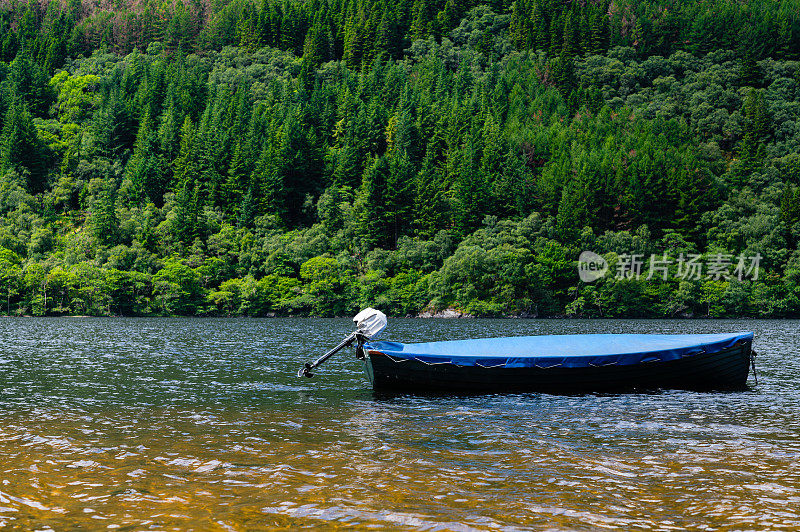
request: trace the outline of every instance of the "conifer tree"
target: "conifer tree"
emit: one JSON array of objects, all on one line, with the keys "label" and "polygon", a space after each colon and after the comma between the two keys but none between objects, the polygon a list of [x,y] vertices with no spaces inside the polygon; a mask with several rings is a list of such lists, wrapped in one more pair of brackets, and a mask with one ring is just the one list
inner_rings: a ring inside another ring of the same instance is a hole
[{"label": "conifer tree", "polygon": [[454,203],[453,210],[455,224],[461,233],[465,235],[477,229],[481,224],[486,214],[490,199],[490,189],[485,176],[478,168],[475,161],[476,155],[473,144],[468,140],[460,151],[457,171],[454,183]]},{"label": "conifer tree", "polygon": [[91,227],[93,231],[95,239],[100,243],[109,246],[114,246],[117,242],[119,227],[119,221],[116,214],[116,196],[112,182],[107,182],[94,204],[91,219]]},{"label": "conifer tree", "polygon": [[573,4],[571,8],[564,18],[563,43],[562,53],[564,57],[570,58],[579,54],[581,50],[580,19],[580,15],[577,8],[577,4]]},{"label": "conifer tree", "polygon": [[[781,213],[781,220],[784,224],[785,232],[789,238],[793,240],[791,228],[800,222],[800,188],[791,184],[785,183],[780,205]],[[792,243],[797,245],[797,241]]]},{"label": "conifer tree", "polygon": [[448,226],[450,211],[445,191],[441,170],[437,166],[434,142],[430,142],[427,149],[419,171],[415,177],[414,188],[414,210],[413,225],[417,234],[424,238],[430,238],[440,230]]},{"label": "conifer tree", "polygon": [[48,77],[38,64],[34,63],[30,57],[30,50],[23,49],[9,66],[8,78],[13,88],[13,94],[24,101],[29,112],[36,116],[45,116],[51,103],[54,99],[54,95],[48,83]]},{"label": "conifer tree", "polygon": [[356,210],[358,214],[357,227],[360,246],[367,250],[377,247],[388,249],[394,248],[394,219],[393,214],[389,209],[387,193],[390,176],[390,166],[385,157],[376,157],[366,168],[356,202]]},{"label": "conifer tree", "polygon": [[177,188],[182,188],[192,177],[197,175],[199,167],[197,163],[197,156],[195,152],[195,132],[191,117],[187,116],[184,120],[181,130],[180,139],[180,148],[177,157],[173,163],[174,179]]},{"label": "conifer tree", "polygon": [[608,8],[600,9],[607,4],[601,2],[592,12],[589,19],[590,28],[589,31],[589,39],[587,43],[587,52],[593,54],[602,54],[608,49],[609,37],[609,25],[607,12]]},{"label": "conifer tree", "polygon": [[312,26],[306,34],[303,49],[303,57],[313,65],[318,65],[334,58],[334,44],[330,24],[328,11],[326,9],[316,14],[314,22]]},{"label": "conifer tree", "polygon": [[33,195],[44,191],[47,185],[49,150],[39,138],[30,116],[25,105],[17,98],[12,103],[4,117],[2,135],[0,139],[0,168],[3,172],[13,170],[25,176],[27,190]]},{"label": "conifer tree", "polygon": [[158,131],[158,135],[159,148],[165,159],[171,162],[176,158],[180,144],[180,130],[182,121],[173,91],[170,91],[167,98],[166,107],[161,117]]},{"label": "conifer tree", "polygon": [[132,148],[136,139],[136,126],[126,105],[122,88],[115,87],[106,99],[100,111],[95,114],[90,127],[91,134],[90,139],[94,154],[106,157],[120,157],[128,150]]},{"label": "conifer tree", "polygon": [[159,143],[158,132],[153,129],[153,121],[147,111],[141,121],[133,155],[128,163],[126,179],[130,184],[124,188],[129,201],[136,203],[146,199],[158,206],[163,205],[163,195],[167,192],[169,184],[169,175],[166,168],[166,164],[159,151]]},{"label": "conifer tree", "polygon": [[171,226],[173,234],[176,238],[186,246],[190,246],[196,239],[203,236],[203,231],[201,215],[203,203],[200,197],[200,191],[201,187],[195,178],[190,178],[179,188],[175,198],[175,202],[174,207],[175,217]]},{"label": "conifer tree", "polygon": [[364,56],[365,39],[363,26],[365,25],[363,19],[353,12],[348,17],[344,29],[343,36],[344,40],[343,59],[349,66],[354,67],[360,65]]},{"label": "conifer tree", "polygon": [[232,160],[228,170],[227,178],[223,189],[222,204],[224,209],[235,216],[237,215],[242,201],[252,168],[250,161],[250,156],[246,146],[241,140],[236,143]]},{"label": "conifer tree", "polygon": [[769,132],[770,120],[764,101],[763,92],[751,88],[747,95],[743,104],[743,113],[745,118],[744,135],[742,140],[740,154],[747,169],[751,171],[760,165],[765,156],[764,141]]},{"label": "conifer tree", "polygon": [[340,149],[336,155],[336,163],[333,174],[333,183],[342,186],[348,186],[355,189],[360,183],[360,178],[363,173],[361,166],[361,158],[352,142],[348,142]]},{"label": "conifer tree", "polygon": [[256,47],[259,41],[259,37],[257,29],[257,24],[258,16],[255,7],[251,1],[244,1],[242,9],[237,22],[236,33],[239,46],[252,50]]},{"label": "conifer tree", "polygon": [[415,174],[414,168],[406,152],[398,152],[389,160],[389,170],[386,185],[386,208],[391,217],[391,247],[395,248],[399,238],[409,233],[411,228],[411,217],[413,210],[414,180]]},{"label": "conifer tree", "polygon": [[430,0],[414,0],[412,11],[412,18],[409,32],[411,40],[423,39],[429,36],[439,36],[435,30],[435,21],[433,20],[432,9]]}]

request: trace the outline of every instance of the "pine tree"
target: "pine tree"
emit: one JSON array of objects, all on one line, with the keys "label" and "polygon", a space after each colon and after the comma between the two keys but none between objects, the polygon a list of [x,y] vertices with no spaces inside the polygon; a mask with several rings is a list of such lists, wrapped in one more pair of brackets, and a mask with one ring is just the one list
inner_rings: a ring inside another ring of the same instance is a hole
[{"label": "pine tree", "polygon": [[480,169],[489,183],[502,172],[503,159],[505,148],[500,130],[500,126],[498,122],[492,114],[488,114],[484,122],[483,129],[481,135],[484,146],[481,158]]},{"label": "pine tree", "polygon": [[761,75],[760,70],[757,64],[755,52],[750,49],[746,49],[742,54],[739,67],[740,83],[743,86],[750,86],[757,87],[761,82]]},{"label": "pine tree", "polygon": [[476,156],[474,146],[468,140],[460,151],[459,162],[454,184],[454,219],[456,226],[463,235],[469,234],[480,226],[488,210],[490,198],[490,190],[484,174],[477,168],[475,160]]},{"label": "pine tree", "polygon": [[553,73],[554,80],[557,87],[565,100],[569,100],[572,93],[577,87],[577,82],[574,69],[574,62],[573,58],[565,53],[561,53],[560,56],[549,61],[549,65]]},{"label": "pine tree", "polygon": [[158,132],[159,150],[168,161],[173,161],[177,155],[180,144],[180,129],[182,121],[178,107],[176,104],[176,98],[172,90],[168,94],[165,110],[161,117]]},{"label": "pine tree", "polygon": [[159,206],[163,205],[163,196],[168,190],[168,180],[169,176],[165,168],[166,164],[159,151],[159,145],[158,132],[153,129],[153,121],[147,111],[141,121],[133,155],[128,163],[126,179],[129,184],[124,187],[128,200],[136,204],[145,198]]},{"label": "pine tree", "polygon": [[90,127],[92,134],[89,138],[93,141],[91,149],[93,155],[108,157],[120,157],[128,150],[132,149],[136,138],[136,126],[125,104],[123,90],[119,87],[115,87],[106,99],[100,111],[95,114]]},{"label": "pine tree", "polygon": [[324,167],[322,154],[317,137],[313,130],[305,131],[297,116],[296,112],[292,111],[281,129],[278,148],[269,167],[269,172],[264,174],[265,180],[264,184],[273,191],[273,206],[289,227],[295,227],[307,221],[312,214],[308,209],[307,200],[318,196]]},{"label": "pine tree", "polygon": [[357,15],[353,13],[347,19],[344,29],[344,42],[343,59],[349,66],[354,67],[360,65],[363,59],[364,53],[365,40],[363,27],[364,23]]},{"label": "pine tree", "polygon": [[26,103],[28,111],[35,116],[46,116],[50,105],[54,99],[54,94],[48,83],[49,78],[39,66],[31,60],[29,50],[23,49],[9,66],[8,78],[13,88],[13,94],[21,99]]},{"label": "pine tree", "polygon": [[[800,222],[800,189],[796,186],[786,183],[784,186],[784,191],[781,200],[781,220],[784,225],[786,234],[793,240],[794,233],[791,228]],[[792,242],[796,245],[798,242]]]},{"label": "pine tree", "polygon": [[251,227],[258,211],[254,190],[257,188],[250,186],[248,189],[242,200],[239,210],[239,214],[237,218],[237,223],[239,227]]},{"label": "pine tree", "polygon": [[190,246],[194,243],[195,239],[203,236],[203,227],[201,214],[203,203],[200,198],[200,185],[195,178],[191,178],[182,185],[175,196],[175,203],[174,207],[175,217],[171,226],[173,234],[176,238],[186,246]]},{"label": "pine tree", "polygon": [[237,22],[236,33],[239,46],[252,50],[256,47],[259,41],[257,27],[257,22],[258,16],[256,12],[255,7],[251,1],[245,1]]},{"label": "pine tree", "polygon": [[609,37],[609,26],[607,12],[600,9],[594,9],[590,17],[590,24],[588,48],[587,51],[592,54],[602,54],[608,49]]},{"label": "pine tree", "polygon": [[443,32],[448,32],[457,26],[464,14],[464,7],[460,0],[446,0],[445,3],[444,9],[438,13],[437,18],[439,25]]},{"label": "pine tree", "polygon": [[431,35],[436,36],[435,25],[431,12],[430,0],[414,0],[412,11],[412,18],[409,31],[411,40],[423,39]]},{"label": "pine tree", "polygon": [[357,188],[360,183],[360,178],[363,173],[362,162],[362,158],[352,143],[348,142],[339,150],[336,156],[336,163],[333,175],[333,183],[339,186],[347,186],[353,188]]},{"label": "pine tree", "polygon": [[180,148],[177,157],[173,163],[174,177],[176,188],[182,188],[190,179],[198,174],[197,156],[195,152],[195,133],[193,124],[191,119],[188,115],[184,120],[181,130]]},{"label": "pine tree", "polygon": [[742,140],[740,154],[746,168],[751,171],[760,165],[765,156],[765,149],[764,142],[770,130],[770,120],[764,100],[763,92],[751,88],[746,97],[743,106],[743,113],[745,118],[744,135]]},{"label": "pine tree", "polygon": [[441,171],[436,164],[434,143],[432,141],[428,146],[425,157],[415,179],[414,188],[414,210],[413,225],[416,232],[421,238],[432,238],[436,233],[449,225],[449,209],[442,178]]},{"label": "pine tree", "polygon": [[314,23],[306,35],[303,48],[303,58],[316,66],[321,63],[326,62],[334,58],[334,44],[327,9],[316,14]]},{"label": "pine tree", "polygon": [[3,122],[2,136],[0,138],[0,167],[3,171],[14,170],[25,176],[27,190],[32,194],[37,194],[46,190],[50,151],[39,138],[30,115],[25,106],[20,100],[16,99],[12,103],[7,112]]},{"label": "pine tree", "polygon": [[492,196],[497,214],[504,217],[526,217],[533,209],[533,191],[534,181],[528,171],[521,157],[510,149],[503,158],[501,175],[492,182]]},{"label": "pine tree", "polygon": [[119,222],[116,213],[115,193],[112,183],[107,183],[95,202],[91,217],[91,225],[96,241],[104,245],[111,246],[115,245],[117,242],[119,227]]},{"label": "pine tree", "polygon": [[564,18],[563,42],[562,55],[569,58],[579,54],[581,50],[580,19],[580,15],[577,8],[577,4],[573,4],[573,6]]},{"label": "pine tree", "polygon": [[409,233],[411,228],[411,217],[413,210],[414,181],[415,173],[413,166],[406,152],[398,152],[389,160],[389,170],[386,185],[386,208],[391,217],[391,247],[395,248],[399,237]]},{"label": "pine tree", "polygon": [[225,179],[223,177],[226,146],[228,139],[228,129],[223,127],[223,114],[227,106],[223,103],[228,95],[228,91],[223,91],[222,96],[215,101],[213,106],[210,102],[193,138],[193,150],[196,154],[197,172],[203,186],[205,202],[209,205],[219,205],[222,190]]},{"label": "pine tree", "polygon": [[367,250],[379,247],[385,249],[390,249],[394,247],[394,217],[387,203],[388,184],[390,179],[390,169],[389,164],[385,157],[377,157],[367,166],[356,201],[358,236],[361,246]]},{"label": "pine tree", "polygon": [[558,205],[558,211],[556,219],[556,229],[559,236],[566,241],[574,240],[583,226],[592,226],[588,219],[589,211],[586,204],[587,194],[581,179],[574,178],[569,180],[563,189],[561,199]]},{"label": "pine tree", "polygon": [[550,38],[549,47],[549,53],[553,56],[558,56],[563,50],[564,39],[563,31],[565,26],[564,15],[564,9],[551,13],[548,26],[548,33]]},{"label": "pine tree", "polygon": [[530,47],[536,50],[546,51],[550,42],[550,36],[546,14],[540,2],[534,0],[532,4],[532,12],[530,16]]},{"label": "pine tree", "polygon": [[140,105],[140,109],[142,113],[148,113],[153,118],[160,116],[162,112],[162,106],[165,100],[167,91],[166,80],[166,70],[163,61],[155,61],[148,70],[143,98]]},{"label": "pine tree", "polygon": [[255,217],[264,214],[277,215],[281,220],[285,220],[289,217],[285,200],[286,196],[282,172],[276,167],[277,158],[273,144],[268,143],[263,146],[258,160],[252,173],[249,186],[242,203],[240,220],[247,219],[251,216]]},{"label": "pine tree", "polygon": [[245,186],[251,171],[250,157],[247,152],[247,148],[243,146],[243,142],[237,142],[228,172],[227,179],[223,188],[223,208],[228,212],[236,216],[245,193]]}]

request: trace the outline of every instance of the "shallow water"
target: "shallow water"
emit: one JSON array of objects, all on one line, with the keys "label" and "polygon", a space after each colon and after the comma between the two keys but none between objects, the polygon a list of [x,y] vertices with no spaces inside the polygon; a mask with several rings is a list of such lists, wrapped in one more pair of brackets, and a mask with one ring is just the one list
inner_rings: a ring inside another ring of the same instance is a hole
[{"label": "shallow water", "polygon": [[352,351],[337,355],[310,380],[295,377],[302,362],[323,352],[351,331],[346,319],[0,319],[0,528],[149,530],[362,529],[399,530],[594,530],[602,528],[677,530],[800,530],[800,321],[517,320],[391,320],[384,339],[419,341],[507,335],[592,332],[721,332],[754,330],[760,385],[741,393],[666,392],[647,394],[567,396],[528,394],[447,397],[384,396],[373,393]]}]

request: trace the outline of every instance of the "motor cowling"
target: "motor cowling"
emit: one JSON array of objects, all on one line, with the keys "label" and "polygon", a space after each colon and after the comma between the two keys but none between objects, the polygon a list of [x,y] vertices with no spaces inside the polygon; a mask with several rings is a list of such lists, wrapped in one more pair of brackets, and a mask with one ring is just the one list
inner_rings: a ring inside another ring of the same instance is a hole
[{"label": "motor cowling", "polygon": [[353,319],[357,329],[357,333],[363,336],[367,339],[371,339],[375,337],[387,327],[387,316],[382,312],[373,308],[368,307],[357,314]]}]

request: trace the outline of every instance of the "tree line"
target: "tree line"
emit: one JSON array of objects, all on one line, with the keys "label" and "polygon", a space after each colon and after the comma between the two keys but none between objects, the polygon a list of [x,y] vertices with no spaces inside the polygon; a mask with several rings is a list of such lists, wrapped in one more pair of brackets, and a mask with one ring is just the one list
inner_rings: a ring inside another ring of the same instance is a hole
[{"label": "tree line", "polygon": [[[345,60],[349,66],[357,66],[383,55],[399,60],[415,40],[433,38],[440,42],[476,7],[484,6],[501,15],[510,15],[506,35],[517,50],[543,50],[555,57],[603,53],[616,46],[633,47],[641,57],[672,54],[679,49],[701,55],[718,49],[735,50],[752,69],[754,61],[770,57],[778,59],[797,59],[800,55],[800,5],[797,0],[759,1],[704,0],[695,2],[676,0],[586,0],[493,0],[487,3],[474,0],[309,0],[232,0],[216,2],[173,0],[165,2],[153,0],[111,6],[80,0],[55,1],[15,0],[5,3],[0,14],[0,59],[10,63],[22,49],[49,72],[62,67],[66,59],[90,55],[99,48],[125,54],[158,41],[167,49],[183,54],[237,45],[251,51],[267,46],[291,52],[317,64],[331,60]],[[486,31],[474,35],[473,48],[487,55],[490,36]]]}]

